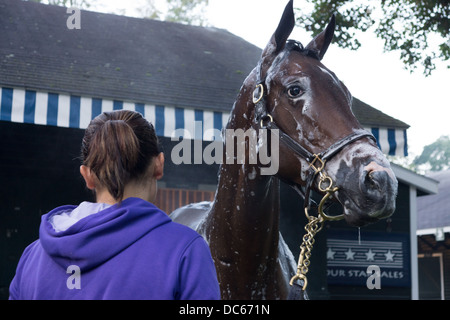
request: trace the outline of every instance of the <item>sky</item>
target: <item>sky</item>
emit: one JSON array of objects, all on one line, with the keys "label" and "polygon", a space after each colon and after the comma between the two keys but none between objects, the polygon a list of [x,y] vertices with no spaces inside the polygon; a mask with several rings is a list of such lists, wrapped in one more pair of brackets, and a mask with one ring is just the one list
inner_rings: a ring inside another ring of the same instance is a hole
[{"label": "sky", "polygon": [[[443,135],[450,135],[450,104],[449,100],[450,84],[450,71],[444,63],[440,63],[429,78],[424,76],[420,67],[412,74],[403,67],[399,52],[383,52],[383,41],[377,38],[370,30],[365,33],[359,33],[358,38],[363,45],[356,51],[342,49],[334,44],[330,45],[322,63],[331,70],[343,81],[354,97],[359,99],[379,110],[410,125],[407,132],[410,157],[419,156],[425,146],[431,144]],[[288,0],[209,0],[209,5],[205,13],[209,26],[225,29],[259,47],[264,48],[277,26]],[[111,12],[118,9],[127,15],[139,15],[133,8],[143,4],[146,0],[131,0],[127,1],[111,0],[97,0],[98,4],[94,11]],[[311,35],[297,26],[291,35],[291,39],[300,40],[305,46],[311,39]],[[294,0],[294,7],[308,6],[305,0]],[[165,0],[154,0],[157,5],[161,5]]]}]

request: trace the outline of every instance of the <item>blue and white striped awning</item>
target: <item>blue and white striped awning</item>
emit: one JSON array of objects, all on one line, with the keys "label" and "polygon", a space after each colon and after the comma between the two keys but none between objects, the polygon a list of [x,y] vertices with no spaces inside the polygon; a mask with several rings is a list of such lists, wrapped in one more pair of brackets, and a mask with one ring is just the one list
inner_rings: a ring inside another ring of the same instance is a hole
[{"label": "blue and white striped awning", "polygon": [[[219,138],[213,134],[214,130],[221,131],[228,120],[229,113],[216,111],[166,106],[79,96],[75,95],[54,93],[16,88],[1,87],[0,102],[0,120],[21,123],[27,123],[41,125],[48,125],[61,127],[85,129],[93,118],[105,111],[125,109],[138,111],[149,121],[154,124],[158,136],[167,137],[173,137],[176,129],[183,129],[188,132],[195,134],[194,138],[209,141]],[[406,129],[398,129],[371,127],[366,127],[377,139],[379,147],[385,154],[407,156],[407,151]],[[198,130],[195,126],[198,121],[202,122],[202,130]]]},{"label": "blue and white striped awning", "polygon": [[376,139],[378,147],[382,150],[384,154],[388,155],[397,156],[408,156],[407,139],[407,133],[406,129],[400,129],[377,127],[365,127],[363,128],[372,133]]},{"label": "blue and white striped awning", "polygon": [[221,130],[228,120],[229,113],[215,111],[147,104],[80,96],[36,91],[17,88],[8,88],[2,87],[0,97],[0,120],[21,123],[56,126],[61,127],[86,129],[92,119],[103,112],[124,109],[140,112],[147,120],[154,124],[157,136],[172,137],[176,129],[183,129],[188,132],[195,133],[195,122],[200,120],[203,124],[203,135],[200,129],[200,135],[195,136],[196,139],[213,140],[211,129]]}]

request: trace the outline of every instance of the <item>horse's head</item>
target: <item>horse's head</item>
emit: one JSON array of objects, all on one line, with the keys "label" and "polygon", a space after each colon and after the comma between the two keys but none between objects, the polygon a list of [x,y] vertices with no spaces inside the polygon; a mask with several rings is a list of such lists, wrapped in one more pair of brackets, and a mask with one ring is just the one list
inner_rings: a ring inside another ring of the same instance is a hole
[{"label": "horse's head", "polygon": [[[314,176],[314,180],[310,179],[311,188],[319,192],[327,184],[332,181],[334,187],[339,188],[333,194],[333,198],[338,200],[343,207],[345,219],[349,224],[359,226],[390,216],[394,211],[398,183],[387,159],[378,148],[370,134],[363,129],[351,111],[352,96],[343,83],[321,61],[332,39],[335,25],[334,16],[325,30],[304,47],[298,42],[287,40],[295,24],[295,20],[291,0],[288,4],[278,27],[262,54],[261,60],[252,77],[252,85],[260,85],[255,91],[255,123],[270,123],[282,133],[279,148],[279,165],[278,176],[289,183],[308,186],[308,177]],[[330,177],[325,181],[321,187],[320,176]],[[323,170],[314,173],[312,166]],[[317,154],[322,158],[314,159]]]}]

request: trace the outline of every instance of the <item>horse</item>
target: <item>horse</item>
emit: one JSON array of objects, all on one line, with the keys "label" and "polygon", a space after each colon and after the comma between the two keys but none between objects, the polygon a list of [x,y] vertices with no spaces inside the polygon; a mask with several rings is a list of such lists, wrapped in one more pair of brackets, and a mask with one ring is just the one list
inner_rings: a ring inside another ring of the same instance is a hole
[{"label": "horse", "polygon": [[[229,163],[230,155],[226,155],[227,143],[239,144],[236,139],[223,142],[224,160],[219,169],[217,190],[213,201],[193,204],[179,208],[170,214],[173,221],[187,225],[201,234],[208,243],[216,268],[222,299],[286,299],[290,290],[289,279],[295,272],[296,264],[292,254],[285,244],[279,231],[280,203],[280,180],[287,183],[305,196],[305,207],[310,208],[309,194],[311,190],[342,206],[344,219],[350,226],[362,226],[390,216],[394,212],[398,183],[389,162],[379,149],[370,133],[364,130],[351,111],[352,97],[349,91],[336,75],[321,63],[334,34],[335,20],[333,16],[325,29],[304,47],[299,42],[288,39],[295,25],[293,0],[289,0],[276,30],[265,48],[257,65],[245,79],[231,111],[226,130],[253,130],[258,136],[258,144],[278,144],[277,172],[271,175],[266,162],[249,160],[252,151],[249,138],[243,141],[246,163]],[[260,136],[267,130],[265,140]]]}]

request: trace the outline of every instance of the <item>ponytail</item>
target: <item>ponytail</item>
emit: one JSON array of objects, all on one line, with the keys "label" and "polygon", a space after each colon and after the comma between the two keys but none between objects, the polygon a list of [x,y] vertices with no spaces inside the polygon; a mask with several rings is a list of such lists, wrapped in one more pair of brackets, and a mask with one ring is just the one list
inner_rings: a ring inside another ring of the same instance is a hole
[{"label": "ponytail", "polygon": [[132,111],[122,110],[120,111],[110,112],[104,113],[92,120],[86,131],[82,146],[82,158],[83,164],[90,168],[94,172],[102,186],[106,187],[111,195],[120,202],[123,198],[125,186],[131,181],[136,179],[143,178],[153,158],[159,154],[158,142],[153,126],[138,113]]}]

